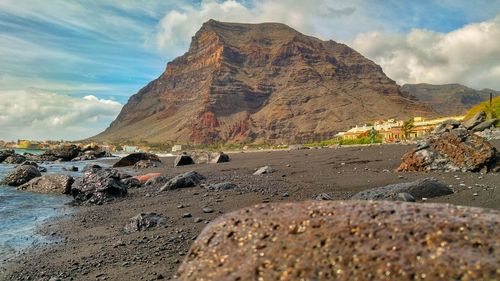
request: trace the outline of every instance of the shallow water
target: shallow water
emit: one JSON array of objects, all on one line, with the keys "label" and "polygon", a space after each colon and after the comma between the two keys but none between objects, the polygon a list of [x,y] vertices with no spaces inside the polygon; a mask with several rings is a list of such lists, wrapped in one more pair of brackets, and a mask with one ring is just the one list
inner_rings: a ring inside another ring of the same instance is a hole
[{"label": "shallow water", "polygon": [[[48,239],[36,233],[36,228],[46,221],[55,218],[71,213],[73,209],[65,204],[71,201],[71,197],[64,195],[52,195],[22,191],[18,191],[13,187],[4,186],[0,185],[0,268],[9,259],[19,251],[33,245],[48,242]],[[48,173],[65,173],[74,176],[80,176],[79,172],[66,172],[61,169],[66,166],[77,166],[80,170],[90,162],[67,162],[63,163],[41,165],[47,168]],[[10,165],[0,164],[0,182],[6,174],[15,169],[15,165]]]}]

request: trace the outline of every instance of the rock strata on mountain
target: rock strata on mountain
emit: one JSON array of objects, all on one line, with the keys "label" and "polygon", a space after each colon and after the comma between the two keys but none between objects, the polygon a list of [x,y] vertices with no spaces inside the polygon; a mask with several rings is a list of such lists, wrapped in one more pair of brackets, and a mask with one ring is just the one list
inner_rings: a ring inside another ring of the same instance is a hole
[{"label": "rock strata on mountain", "polygon": [[338,131],[369,120],[392,118],[406,118],[410,116],[428,114],[429,110],[387,77],[379,66],[346,45],[332,41],[324,41],[304,35],[285,25],[277,23],[247,24],[226,23],[210,20],[203,25],[193,38],[188,52],[168,63],[164,73],[130,98],[115,121],[102,133],[93,138],[100,141],[143,140],[154,142],[173,141],[197,143],[232,142],[298,142],[330,138]]}]

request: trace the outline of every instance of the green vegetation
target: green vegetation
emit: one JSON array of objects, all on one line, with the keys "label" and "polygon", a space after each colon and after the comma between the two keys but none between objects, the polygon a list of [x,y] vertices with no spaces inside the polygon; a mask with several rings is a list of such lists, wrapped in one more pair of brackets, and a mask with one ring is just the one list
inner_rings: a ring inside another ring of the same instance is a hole
[{"label": "green vegetation", "polygon": [[[465,120],[473,116],[480,111],[484,111],[486,114],[487,119],[498,118],[500,117],[500,96],[499,96],[492,99],[492,103],[490,107],[490,105],[489,100],[488,100],[477,105],[473,107],[469,110],[465,116]],[[500,126],[499,122],[496,127]]]},{"label": "green vegetation", "polygon": [[[338,143],[340,145],[349,145],[366,144],[370,144],[370,137],[362,136],[364,137],[359,137],[355,139],[351,139],[339,140]],[[374,140],[374,143],[382,143],[382,137],[378,136],[376,136]]]},{"label": "green vegetation", "polygon": [[415,126],[414,125],[414,119],[412,118],[403,122],[402,129],[406,140],[407,139],[409,138],[411,133]]}]

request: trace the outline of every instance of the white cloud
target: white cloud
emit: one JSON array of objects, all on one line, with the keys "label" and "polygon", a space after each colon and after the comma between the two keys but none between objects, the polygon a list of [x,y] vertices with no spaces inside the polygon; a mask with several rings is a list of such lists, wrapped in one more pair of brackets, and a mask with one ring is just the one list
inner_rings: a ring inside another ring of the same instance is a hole
[{"label": "white cloud", "polygon": [[363,33],[357,36],[352,44],[354,48],[381,65],[388,76],[400,83],[430,83],[434,84],[461,83],[478,89],[487,88],[500,89],[500,15],[487,21],[467,25],[448,33],[440,33],[416,28],[407,34],[394,34],[378,32]]},{"label": "white cloud", "polygon": [[[255,1],[250,5],[246,5],[234,0],[219,1],[211,0],[203,0],[200,5],[185,5],[175,10],[169,11],[159,23],[157,32],[154,36],[154,40],[159,50],[167,52],[184,51],[191,38],[204,22],[210,19],[222,21],[254,23],[267,22],[279,22],[287,24],[305,33],[323,37],[331,35],[337,31],[329,29],[318,28],[319,25],[327,25],[346,18],[345,16],[352,14],[357,10],[349,5],[359,1],[353,1],[349,3],[342,1],[312,0],[308,1],[273,0],[265,0]],[[351,29],[356,29],[361,25],[370,24],[368,20]]]},{"label": "white cloud", "polygon": [[0,139],[15,139],[22,138],[45,139],[57,139],[61,138],[74,140],[89,137],[102,131],[118,114],[122,107],[122,104],[111,100],[101,99],[91,95],[80,98],[68,96],[47,92],[31,90],[19,90],[15,91],[0,91],[0,129]]}]

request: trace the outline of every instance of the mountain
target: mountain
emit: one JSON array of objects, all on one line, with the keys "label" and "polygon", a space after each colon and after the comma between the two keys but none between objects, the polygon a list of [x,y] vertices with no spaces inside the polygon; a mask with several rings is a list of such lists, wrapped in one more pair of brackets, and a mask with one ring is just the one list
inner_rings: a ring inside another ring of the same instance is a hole
[{"label": "mountain", "polygon": [[243,142],[292,143],[330,138],[338,131],[366,121],[389,118],[405,118],[415,115],[423,115],[431,113],[413,97],[385,75],[381,67],[347,46],[333,41],[323,41],[300,33],[284,24],[274,23],[250,24],[227,23],[211,20],[203,24],[192,40],[188,52],[168,63],[165,72],[131,97],[114,122],[102,133],[91,139],[103,141],[144,140],[151,142],[175,141],[202,144],[217,142]]},{"label": "mountain", "polygon": [[440,115],[460,115],[464,114],[472,107],[484,101],[489,99],[489,94],[493,92],[493,96],[500,96],[500,92],[489,89],[478,90],[472,89],[460,84],[430,85],[432,84],[404,84],[401,89],[409,92],[414,96]]}]

